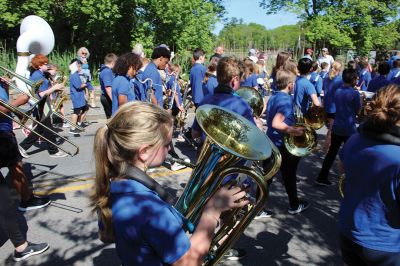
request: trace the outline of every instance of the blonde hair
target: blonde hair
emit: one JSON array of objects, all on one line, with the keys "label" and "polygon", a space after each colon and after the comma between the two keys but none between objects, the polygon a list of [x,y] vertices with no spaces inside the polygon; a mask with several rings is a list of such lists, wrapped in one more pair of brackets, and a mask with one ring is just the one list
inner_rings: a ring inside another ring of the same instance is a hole
[{"label": "blonde hair", "polygon": [[331,80],[342,72],[343,68],[343,66],[341,62],[339,61],[334,61],[329,72],[329,79]]},{"label": "blonde hair", "polygon": [[86,52],[87,53],[86,58],[89,58],[90,54],[88,49],[85,47],[80,47],[77,52],[77,56],[82,56],[82,52]]},{"label": "blonde hair", "polygon": [[90,197],[91,204],[93,211],[97,212],[105,228],[106,235],[112,235],[112,228],[111,221],[112,215],[110,197],[110,179],[117,178],[123,178],[129,165],[133,165],[137,159],[139,149],[145,145],[152,147],[161,147],[167,138],[172,126],[172,117],[166,111],[155,105],[146,102],[134,101],[123,105],[109,122],[104,126],[97,130],[94,141],[94,151],[96,175],[94,188]]}]

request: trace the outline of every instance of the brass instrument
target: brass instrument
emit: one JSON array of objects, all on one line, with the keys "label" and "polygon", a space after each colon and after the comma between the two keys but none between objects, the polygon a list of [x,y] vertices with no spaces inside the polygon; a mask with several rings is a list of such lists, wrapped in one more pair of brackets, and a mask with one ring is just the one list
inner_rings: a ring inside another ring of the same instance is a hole
[{"label": "brass instrument", "polygon": [[357,115],[357,122],[360,123],[363,121],[367,114],[365,107],[369,106],[372,99],[372,98],[375,94],[374,92],[364,91],[359,91],[361,100],[361,107]]},{"label": "brass instrument", "polygon": [[0,69],[9,75],[22,81],[27,85],[30,87],[29,93],[26,92],[21,90],[16,86],[12,87],[22,93],[29,95],[28,96],[37,100],[38,98],[37,93],[38,95],[38,91],[43,82],[43,80],[40,80],[36,82],[34,82],[23,76],[6,68],[2,66],[0,66]]},{"label": "brass instrument", "polygon": [[262,96],[256,88],[250,87],[242,86],[244,87],[241,87],[236,90],[236,94],[237,94],[245,100],[253,111],[253,115],[256,117],[260,117],[262,113],[264,105],[264,101]]},{"label": "brass instrument", "polygon": [[145,92],[146,94],[146,96],[145,101],[148,102],[152,103],[152,99],[151,97],[153,94],[153,82],[151,78],[146,78],[145,80],[141,80],[137,79],[140,83],[145,84],[147,84],[147,82],[150,82],[148,89],[147,87]]},{"label": "brass instrument", "polygon": [[310,126],[304,122],[304,118],[301,112],[297,106],[295,106],[296,110],[295,112],[296,122],[295,127],[300,127],[304,128],[304,134],[301,136],[294,136],[288,134],[284,136],[284,144],[287,150],[292,154],[299,157],[305,156],[311,153],[317,146],[317,134],[315,130]]},{"label": "brass instrument", "polygon": [[186,123],[187,113],[189,108],[192,107],[192,103],[190,98],[188,97],[189,83],[186,83],[184,87],[184,93],[182,99],[182,101],[183,111],[179,112],[177,116],[176,115],[178,129],[179,128],[183,128],[184,127]]},{"label": "brass instrument", "polygon": [[[11,112],[15,114],[19,119],[19,121],[14,118],[8,114],[0,110],[0,114],[4,115],[6,117],[11,119],[18,124],[26,129],[30,130],[32,134],[33,133],[37,135],[41,138],[55,146],[59,149],[65,152],[71,156],[73,156],[79,153],[79,147],[75,144],[67,139],[68,138],[63,137],[56,132],[30,116],[37,105],[43,107],[45,100],[46,102],[46,97],[44,97],[28,110],[22,110],[17,107],[15,107],[1,99],[0,100],[0,105],[7,109]],[[68,151],[45,137],[36,132],[34,129],[30,129],[24,124],[30,119],[37,125],[39,125],[53,134],[60,138],[64,141],[69,143],[74,147],[75,151],[73,152]]]},{"label": "brass instrument", "polygon": [[312,104],[305,114],[304,115],[304,123],[308,125],[312,128],[316,130],[320,129],[321,128],[325,125],[327,120],[327,116],[325,111],[323,107]]},{"label": "brass instrument", "polygon": [[267,181],[274,175],[279,167],[279,162],[273,162],[268,174],[263,175],[255,169],[238,165],[240,160],[261,161],[266,160],[271,157],[273,150],[270,145],[267,136],[248,120],[224,108],[212,105],[203,105],[196,110],[196,118],[200,126],[207,136],[190,178],[184,190],[175,207],[190,221],[196,225],[207,202],[220,187],[226,177],[233,174],[239,174],[247,176],[258,186],[259,196],[246,206],[224,213],[225,221],[218,229],[212,241],[209,253],[203,265],[215,265],[240,236],[252,220],[263,207],[267,199],[268,189]]}]

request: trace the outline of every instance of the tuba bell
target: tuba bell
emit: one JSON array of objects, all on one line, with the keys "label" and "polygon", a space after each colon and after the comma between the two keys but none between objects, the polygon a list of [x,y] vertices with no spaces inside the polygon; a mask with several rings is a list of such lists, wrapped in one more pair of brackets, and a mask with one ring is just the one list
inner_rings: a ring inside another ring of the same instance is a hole
[{"label": "tuba bell", "polygon": [[247,176],[258,186],[259,194],[247,206],[224,213],[225,221],[218,229],[211,243],[209,254],[205,260],[203,265],[215,265],[238,238],[263,207],[266,201],[268,190],[267,182],[275,173],[279,167],[275,161],[268,175],[263,175],[255,169],[238,165],[239,161],[247,160],[254,161],[262,161],[272,157],[272,149],[267,136],[248,120],[224,108],[212,105],[203,105],[196,110],[196,118],[206,137],[206,138],[196,164],[185,188],[175,206],[186,218],[194,224],[198,222],[202,212],[207,202],[231,175]]},{"label": "tuba bell", "polygon": [[237,94],[247,102],[252,110],[253,110],[253,115],[257,117],[260,117],[262,113],[264,105],[264,101],[262,96],[259,92],[259,91],[252,87],[242,86],[236,90],[236,94]]}]

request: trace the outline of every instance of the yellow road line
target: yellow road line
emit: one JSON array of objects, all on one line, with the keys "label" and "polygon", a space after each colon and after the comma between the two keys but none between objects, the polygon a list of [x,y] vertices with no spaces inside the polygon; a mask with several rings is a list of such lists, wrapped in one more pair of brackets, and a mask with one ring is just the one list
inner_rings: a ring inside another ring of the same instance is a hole
[{"label": "yellow road line", "polygon": [[58,193],[68,192],[72,191],[85,190],[93,187],[93,184],[85,184],[81,185],[73,186],[58,188],[50,190],[36,191],[35,192],[36,195],[46,195]]}]

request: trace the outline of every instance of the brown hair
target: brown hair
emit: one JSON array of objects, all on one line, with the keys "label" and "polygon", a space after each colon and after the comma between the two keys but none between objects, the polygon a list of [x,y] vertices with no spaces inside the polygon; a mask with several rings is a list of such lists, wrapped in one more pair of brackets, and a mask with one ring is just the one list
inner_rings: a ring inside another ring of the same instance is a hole
[{"label": "brown hair", "polygon": [[144,145],[152,147],[161,147],[167,138],[172,126],[172,117],[166,111],[155,105],[149,103],[138,101],[134,101],[125,104],[120,108],[112,119],[104,126],[98,129],[95,136],[93,152],[95,159],[95,167],[96,171],[95,184],[90,199],[93,211],[97,212],[104,226],[104,232],[108,235],[112,235],[112,228],[111,221],[112,215],[110,197],[110,179],[119,178],[123,178],[129,165],[134,165],[137,159],[138,150]]},{"label": "brown hair", "polygon": [[239,61],[233,56],[227,56],[229,57],[224,57],[219,60],[217,67],[217,77],[218,83],[223,84],[227,84],[231,81],[234,76],[239,76],[240,74]]},{"label": "brown hair", "polygon": [[296,79],[296,75],[292,72],[287,70],[278,70],[277,74],[276,75],[276,86],[278,90],[282,90],[286,88],[289,84],[290,83],[294,83]]},{"label": "brown hair", "polygon": [[244,80],[246,79],[254,73],[254,69],[255,63],[250,59],[246,59],[243,61],[244,65],[244,73],[242,77],[241,76],[242,80]]},{"label": "brown hair", "polygon": [[372,99],[370,103],[365,106],[365,111],[367,115],[365,122],[365,126],[377,132],[386,132],[392,127],[396,125],[399,126],[400,118],[400,87],[395,84],[391,84],[378,90]]},{"label": "brown hair", "polygon": [[276,59],[276,63],[272,70],[271,76],[275,76],[277,71],[282,68],[284,64],[291,56],[292,55],[288,52],[280,51],[282,52],[279,52]]},{"label": "brown hair", "polygon": [[298,69],[296,61],[292,59],[288,59],[288,61],[287,59],[281,68],[282,71],[282,69],[290,72],[294,74],[295,75],[299,74],[298,73]]},{"label": "brown hair", "polygon": [[47,57],[45,55],[41,54],[37,54],[32,58],[31,63],[32,68],[36,70],[40,68],[40,66],[41,66],[48,63],[49,61]]}]

